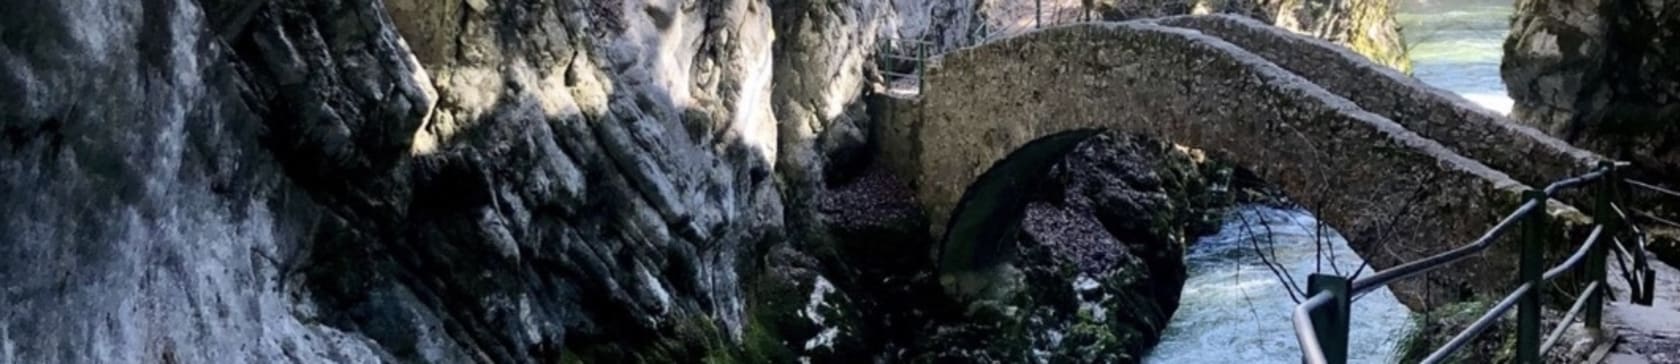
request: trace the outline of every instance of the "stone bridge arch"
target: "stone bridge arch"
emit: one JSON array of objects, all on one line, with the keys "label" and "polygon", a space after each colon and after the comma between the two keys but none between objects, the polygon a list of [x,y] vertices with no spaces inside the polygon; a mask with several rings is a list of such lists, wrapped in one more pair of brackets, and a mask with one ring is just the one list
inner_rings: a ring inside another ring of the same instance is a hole
[{"label": "stone bridge arch", "polygon": [[[1516,205],[1524,184],[1401,126],[1231,43],[1194,31],[1145,22],[1081,24],[1042,30],[953,53],[930,65],[916,115],[901,125],[888,125],[887,151],[933,218],[938,237],[966,188],[999,159],[1035,139],[1077,129],[1106,129],[1148,135],[1206,151],[1215,156],[1248,169],[1280,188],[1343,234],[1357,251],[1379,269],[1472,241]],[[1507,287],[1515,263],[1477,257],[1480,261],[1462,263],[1432,284],[1454,291],[1495,292]],[[1422,282],[1414,280],[1397,292],[1409,305],[1419,306]]]}]

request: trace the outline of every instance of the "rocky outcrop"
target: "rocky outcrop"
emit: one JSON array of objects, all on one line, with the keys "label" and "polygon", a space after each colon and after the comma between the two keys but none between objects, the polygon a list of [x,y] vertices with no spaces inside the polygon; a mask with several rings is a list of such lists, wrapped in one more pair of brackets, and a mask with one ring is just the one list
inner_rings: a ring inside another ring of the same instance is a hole
[{"label": "rocky outcrop", "polygon": [[1518,0],[1500,72],[1514,101],[1512,117],[1572,143],[1620,159],[1633,161],[1668,180],[1680,169],[1680,155],[1675,120],[1680,120],[1680,1],[1582,1]]},{"label": "rocky outcrop", "polygon": [[[449,6],[393,1],[390,13],[401,34],[445,48],[417,50],[439,97],[435,111],[415,130],[406,165],[380,184],[395,186],[350,196],[326,196],[328,201],[378,199],[390,210],[359,212],[321,245],[381,247],[401,254],[324,252],[311,284],[339,315],[339,325],[370,328],[368,336],[395,347],[424,334],[423,327],[448,327],[443,353],[497,362],[552,360],[564,354],[594,360],[664,360],[705,355],[707,349],[694,343],[737,338],[746,325],[740,262],[776,243],[782,212],[773,169],[776,134],[767,96],[770,90],[769,10],[741,0],[688,8],[665,3],[467,2]],[[355,15],[319,12],[305,23],[332,24]],[[387,228],[386,236],[356,232]],[[389,259],[387,266],[360,263]]]}]

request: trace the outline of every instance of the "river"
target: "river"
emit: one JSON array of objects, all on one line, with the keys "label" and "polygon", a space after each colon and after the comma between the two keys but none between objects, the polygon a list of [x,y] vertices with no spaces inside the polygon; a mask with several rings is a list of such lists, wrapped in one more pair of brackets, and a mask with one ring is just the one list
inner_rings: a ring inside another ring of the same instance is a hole
[{"label": "river", "polygon": [[[1146,362],[1153,363],[1299,363],[1299,351],[1290,321],[1290,311],[1296,303],[1265,261],[1279,262],[1297,284],[1304,290],[1307,275],[1317,270],[1351,272],[1360,266],[1361,260],[1334,231],[1328,231],[1322,240],[1315,239],[1318,222],[1305,211],[1259,206],[1242,206],[1226,214],[1224,224],[1218,233],[1200,239],[1186,257],[1191,276],[1186,283],[1180,306],[1162,339]],[[1408,330],[1411,324],[1409,313],[1387,289],[1380,289],[1355,301],[1350,336],[1350,362],[1377,363],[1391,361],[1395,340]],[[1317,259],[1319,250],[1313,241],[1324,241],[1325,259]],[[1257,254],[1256,243],[1266,255]]]},{"label": "river", "polygon": [[[1201,238],[1186,256],[1190,275],[1185,285],[1180,308],[1146,363],[1299,363],[1300,354],[1289,316],[1295,303],[1282,282],[1264,262],[1275,261],[1304,289],[1307,275],[1315,271],[1332,271],[1331,262],[1344,273],[1359,267],[1361,260],[1333,230],[1323,241],[1329,259],[1321,259],[1315,242],[1316,219],[1305,211],[1246,205],[1228,213],[1219,233]],[[1509,1],[1436,1],[1432,3],[1404,3],[1398,17],[1413,60],[1414,76],[1431,85],[1452,91],[1485,108],[1508,114],[1512,104],[1498,72],[1511,8]],[[1410,312],[1384,288],[1355,301],[1350,336],[1350,363],[1393,363],[1397,340],[1411,330]],[[1254,239],[1259,238],[1267,259],[1256,253]],[[1269,234],[1272,244],[1264,244]]]},{"label": "river", "polygon": [[1398,16],[1414,67],[1414,76],[1430,84],[1456,93],[1484,107],[1504,114],[1509,113],[1512,104],[1499,73],[1503,42],[1508,30],[1512,6],[1509,1],[1447,0],[1435,0],[1431,3],[1405,3]]}]

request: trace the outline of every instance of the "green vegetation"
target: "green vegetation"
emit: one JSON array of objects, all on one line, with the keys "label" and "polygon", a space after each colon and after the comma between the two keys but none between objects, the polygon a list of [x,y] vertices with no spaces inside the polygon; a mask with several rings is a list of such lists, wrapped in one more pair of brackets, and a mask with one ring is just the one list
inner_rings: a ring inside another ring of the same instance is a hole
[{"label": "green vegetation", "polygon": [[[1397,342],[1398,363],[1417,363],[1444,345],[1487,311],[1493,305],[1486,301],[1469,301],[1446,305],[1414,316],[1413,330]],[[1515,333],[1515,320],[1502,320],[1449,358],[1450,363],[1506,363],[1515,360],[1515,336],[1508,333]]]}]

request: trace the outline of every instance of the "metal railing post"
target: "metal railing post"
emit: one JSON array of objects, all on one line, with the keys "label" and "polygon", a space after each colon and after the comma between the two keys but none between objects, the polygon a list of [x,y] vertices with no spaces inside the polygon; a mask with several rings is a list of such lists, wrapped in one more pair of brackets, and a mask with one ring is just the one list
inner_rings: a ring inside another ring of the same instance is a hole
[{"label": "metal railing post", "polygon": [[1343,364],[1347,362],[1349,327],[1350,329],[1350,302],[1351,282],[1345,277],[1323,274],[1311,274],[1308,280],[1309,296],[1328,291],[1333,296],[1330,303],[1311,312],[1312,322],[1326,359],[1329,364]]},{"label": "metal railing post", "polygon": [[1640,281],[1644,287],[1640,291],[1645,294],[1640,300],[1634,303],[1644,306],[1652,306],[1654,302],[1654,293],[1655,269],[1647,268],[1644,271],[1643,277]]},{"label": "metal railing post", "polygon": [[1034,29],[1042,28],[1042,5],[1041,7],[1042,0],[1035,0],[1034,4],[1035,18]]},{"label": "metal railing post", "polygon": [[1525,200],[1541,201],[1542,206],[1524,219],[1522,233],[1519,239],[1521,241],[1518,285],[1529,284],[1531,288],[1519,299],[1516,363],[1540,363],[1539,353],[1541,317],[1540,294],[1542,290],[1543,260],[1542,254],[1547,237],[1547,226],[1549,216],[1543,205],[1548,198],[1544,192],[1531,190],[1524,193]]},{"label": "metal railing post", "polygon": [[1604,287],[1608,287],[1606,280],[1608,266],[1606,262],[1609,245],[1619,243],[1613,238],[1621,232],[1622,221],[1614,209],[1616,186],[1621,182],[1616,179],[1615,163],[1606,161],[1599,164],[1599,168],[1607,170],[1606,176],[1598,185],[1595,201],[1594,219],[1603,229],[1603,235],[1612,238],[1607,241],[1601,242],[1590,251],[1585,272],[1590,283],[1595,282],[1600,284],[1601,289],[1593,293],[1586,304],[1583,318],[1585,326],[1591,329],[1599,329],[1602,323]]},{"label": "metal railing post", "polygon": [[[1651,306],[1654,302],[1654,292],[1655,270],[1651,269],[1644,248],[1645,236],[1636,236],[1633,240],[1636,245],[1626,250],[1633,256],[1633,275],[1637,278],[1636,283],[1641,287],[1630,287],[1633,292],[1630,301],[1635,304],[1646,306]],[[1610,168],[1606,176],[1607,187],[1605,192],[1610,202],[1620,207],[1625,200],[1624,182],[1615,162],[1605,161],[1601,163],[1601,168]],[[1618,220],[1619,223],[1632,224],[1634,222]]]}]

